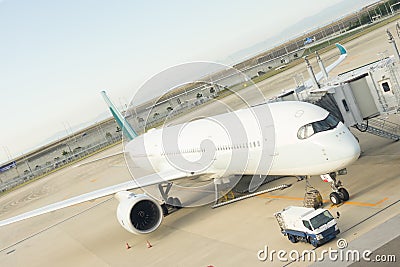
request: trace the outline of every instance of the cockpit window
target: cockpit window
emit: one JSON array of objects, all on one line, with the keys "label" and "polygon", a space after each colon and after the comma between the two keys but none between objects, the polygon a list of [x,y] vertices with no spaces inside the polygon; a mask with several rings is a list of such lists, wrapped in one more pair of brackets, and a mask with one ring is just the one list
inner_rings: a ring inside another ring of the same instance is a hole
[{"label": "cockpit window", "polygon": [[314,134],[320,132],[327,131],[336,128],[339,122],[339,120],[331,114],[329,114],[324,120],[313,122],[313,123],[302,126],[298,131],[297,136],[299,139],[304,139],[308,138]]},{"label": "cockpit window", "polygon": [[303,126],[298,130],[298,134],[297,135],[299,139],[305,139],[313,135],[314,134],[314,130],[313,129],[312,124],[308,124],[304,126]]},{"label": "cockpit window", "polygon": [[339,120],[335,118],[332,114],[330,114],[323,120],[312,123],[315,134],[316,133],[333,129],[338,125],[339,121]]}]

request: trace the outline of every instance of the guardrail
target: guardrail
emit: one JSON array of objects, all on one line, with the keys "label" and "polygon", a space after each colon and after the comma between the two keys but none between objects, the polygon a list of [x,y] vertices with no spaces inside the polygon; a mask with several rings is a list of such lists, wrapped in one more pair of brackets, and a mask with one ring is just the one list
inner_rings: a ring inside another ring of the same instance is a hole
[{"label": "guardrail", "polygon": [[62,158],[55,162],[50,165],[46,165],[19,176],[10,179],[0,184],[0,193],[4,192],[24,183],[35,179],[41,176],[57,170],[61,168],[66,165],[79,160],[92,154],[106,147],[114,144],[122,140],[122,136],[120,137],[115,137],[107,141],[91,146],[72,155],[69,155]]}]

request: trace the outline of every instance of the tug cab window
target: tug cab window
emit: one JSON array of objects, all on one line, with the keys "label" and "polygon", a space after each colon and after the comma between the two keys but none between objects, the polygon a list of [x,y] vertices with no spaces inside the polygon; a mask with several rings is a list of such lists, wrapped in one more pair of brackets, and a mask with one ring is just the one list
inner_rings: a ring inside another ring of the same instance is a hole
[{"label": "tug cab window", "polygon": [[310,219],[310,221],[314,229],[318,229],[319,228],[323,225],[327,224],[329,222],[334,219],[332,215],[327,211],[323,211],[325,212],[319,214],[315,217]]},{"label": "tug cab window", "polygon": [[313,230],[309,221],[305,220],[302,221],[304,226],[308,229],[312,231]]},{"label": "tug cab window", "polygon": [[339,120],[331,114],[330,114],[323,120],[314,122],[303,126],[298,130],[297,137],[300,139],[306,139],[319,132],[327,131],[336,128],[339,122]]}]

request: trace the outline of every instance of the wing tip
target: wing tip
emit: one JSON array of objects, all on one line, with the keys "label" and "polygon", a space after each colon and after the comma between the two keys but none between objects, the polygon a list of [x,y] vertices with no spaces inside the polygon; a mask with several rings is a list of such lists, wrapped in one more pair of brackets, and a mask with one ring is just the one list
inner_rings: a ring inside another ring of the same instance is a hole
[{"label": "wing tip", "polygon": [[347,53],[347,51],[344,46],[338,43],[335,44],[336,46],[339,50],[341,55],[346,55]]}]

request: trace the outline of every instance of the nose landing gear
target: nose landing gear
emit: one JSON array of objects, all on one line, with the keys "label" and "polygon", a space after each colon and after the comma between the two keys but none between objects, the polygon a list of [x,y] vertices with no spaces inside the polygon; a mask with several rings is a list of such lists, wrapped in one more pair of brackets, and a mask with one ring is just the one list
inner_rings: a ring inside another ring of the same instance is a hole
[{"label": "nose landing gear", "polygon": [[347,190],[343,187],[342,188],[342,183],[341,181],[336,179],[336,173],[329,173],[331,174],[327,174],[321,175],[321,179],[325,182],[327,182],[331,183],[331,187],[333,191],[329,196],[330,200],[332,204],[337,205],[345,201],[349,200],[350,195],[349,194]]}]

